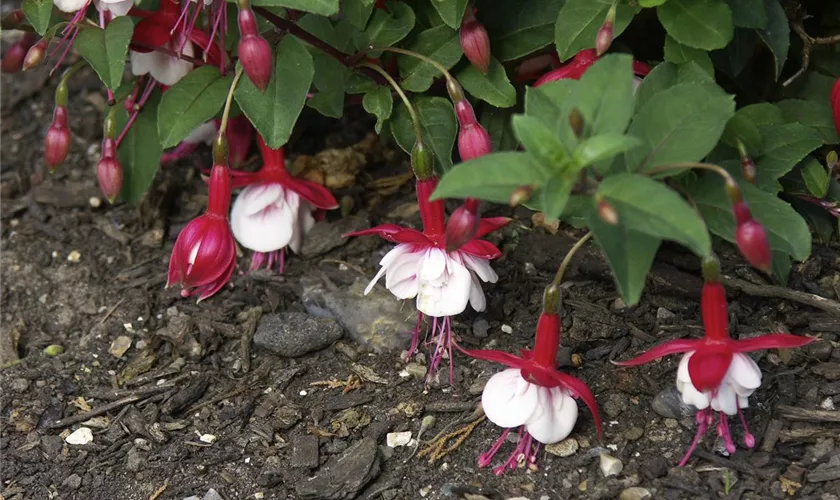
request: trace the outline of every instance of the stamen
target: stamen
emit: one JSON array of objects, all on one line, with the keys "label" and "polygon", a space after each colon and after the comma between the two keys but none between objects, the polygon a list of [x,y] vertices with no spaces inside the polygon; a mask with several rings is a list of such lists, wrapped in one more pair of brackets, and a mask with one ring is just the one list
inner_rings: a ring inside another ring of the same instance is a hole
[{"label": "stamen", "polygon": [[503,431],[501,435],[489,450],[479,455],[478,462],[479,467],[482,468],[488,466],[492,460],[492,459],[499,450],[506,440],[511,431],[512,430],[508,428]]},{"label": "stamen", "polygon": [[705,434],[712,419],[711,411],[710,407],[705,409],[698,411],[695,417],[697,425],[697,431],[695,436],[685,455],[678,465],[681,467],[685,465],[702,439],[702,436]]},{"label": "stamen", "polygon": [[729,431],[728,418],[724,412],[719,412],[719,422],[717,428],[718,435],[723,439],[726,449],[728,453],[732,454],[737,450],[732,440],[730,430]]},{"label": "stamen", "polygon": [[755,437],[749,431],[747,423],[742,410],[739,405],[739,403],[736,398],[736,405],[738,405],[738,413],[742,426],[744,430],[744,443],[747,448],[751,449],[755,446],[756,442]]}]

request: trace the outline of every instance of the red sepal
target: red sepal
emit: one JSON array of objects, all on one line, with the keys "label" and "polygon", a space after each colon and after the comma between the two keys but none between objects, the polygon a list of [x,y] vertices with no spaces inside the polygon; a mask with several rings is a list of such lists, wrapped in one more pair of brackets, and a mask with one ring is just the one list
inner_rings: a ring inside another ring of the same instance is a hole
[{"label": "red sepal", "polygon": [[701,300],[701,313],[706,337],[715,340],[723,340],[729,338],[728,329],[728,317],[727,304],[724,286],[720,283],[705,282],[702,289]]},{"label": "red sepal", "polygon": [[650,362],[671,354],[679,353],[683,353],[696,350],[700,347],[703,341],[695,339],[678,339],[661,344],[652,348],[648,351],[637,357],[626,361],[614,361],[613,363],[619,366],[636,366]]},{"label": "red sepal", "polygon": [[339,206],[337,201],[327,188],[321,185],[307,180],[290,177],[280,183],[297,193],[305,200],[317,208],[328,210],[334,209]]},{"label": "red sepal", "polygon": [[832,89],[830,97],[830,104],[832,109],[835,126],[840,135],[840,77],[835,82]]},{"label": "red sepal", "polygon": [[388,241],[395,243],[410,243],[433,247],[433,243],[421,232],[414,229],[406,228],[393,224],[382,224],[371,228],[353,232],[342,235],[345,237],[350,237],[372,235],[376,235]]},{"label": "red sepal", "polygon": [[784,349],[800,347],[809,344],[817,339],[789,334],[766,334],[758,337],[740,340],[731,341],[733,352],[749,352],[766,349]]},{"label": "red sepal", "polygon": [[710,391],[719,387],[731,364],[733,353],[728,343],[723,344],[706,345],[697,350],[689,359],[688,364],[688,370],[690,379],[695,388],[699,391]]},{"label": "red sepal", "polygon": [[493,260],[501,257],[502,253],[495,245],[485,240],[479,240],[475,239],[470,241],[460,248],[459,251],[481,258],[489,260]]},{"label": "red sepal", "polygon": [[482,218],[479,223],[479,226],[474,238],[480,238],[505,226],[513,220],[507,217],[494,217],[492,218]]}]

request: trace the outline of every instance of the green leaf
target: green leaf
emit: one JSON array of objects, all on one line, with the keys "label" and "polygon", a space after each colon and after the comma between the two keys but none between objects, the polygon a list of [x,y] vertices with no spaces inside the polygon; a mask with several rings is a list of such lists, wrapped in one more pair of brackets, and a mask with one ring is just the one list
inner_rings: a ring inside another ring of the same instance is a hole
[{"label": "green leaf", "polygon": [[364,30],[366,26],[374,7],[375,2],[367,0],[342,0],[341,7],[341,11],[350,24],[360,30]]},{"label": "green leaf", "polygon": [[501,152],[483,156],[458,164],[443,176],[438,187],[431,197],[435,199],[458,197],[474,197],[497,203],[507,203],[514,190],[523,185],[543,186],[551,175],[530,154],[522,152]]},{"label": "green leaf", "polygon": [[521,58],[547,46],[554,41],[555,25],[562,2],[551,0],[521,0],[506,2],[494,2],[491,9],[482,9],[481,17],[493,43],[493,54],[504,62]]},{"label": "green leaf", "polygon": [[735,27],[763,29],[767,26],[768,19],[763,0],[726,0],[732,12],[733,23]]},{"label": "green leaf", "polygon": [[774,103],[781,111],[785,121],[789,123],[796,123],[811,127],[821,135],[822,139],[825,144],[835,144],[840,143],[840,137],[837,132],[831,107],[822,102],[809,101],[798,99],[789,99]]},{"label": "green leaf", "polygon": [[678,42],[689,47],[706,50],[722,49],[733,39],[733,23],[732,12],[727,4],[722,0],[671,0],[657,8],[658,16],[667,33]]},{"label": "green leaf", "polygon": [[525,97],[525,112],[527,116],[535,117],[547,125],[556,135],[566,149],[570,151],[577,147],[578,141],[569,124],[569,114],[561,109],[569,103],[569,98],[581,82],[575,80],[563,79],[536,87],[527,87]]},{"label": "green leaf", "polygon": [[26,18],[39,35],[44,35],[49,28],[54,4],[52,0],[24,0],[20,6]]},{"label": "green leaf", "polygon": [[767,125],[780,125],[784,123],[784,118],[780,109],[773,104],[765,102],[745,106],[739,109],[737,113],[742,114],[758,126]]},{"label": "green leaf", "polygon": [[[457,123],[451,102],[446,98],[421,96],[415,99],[414,103],[421,125],[424,141],[431,147],[438,165],[444,172],[452,166],[451,154],[457,133]],[[391,130],[398,144],[406,153],[410,153],[416,139],[413,125],[409,113],[401,102],[394,111],[391,123]]]},{"label": "green leaf", "polygon": [[593,233],[593,237],[601,249],[612,271],[618,291],[625,304],[632,305],[638,303],[645,285],[646,278],[661,243],[660,239],[629,229],[621,223],[616,226],[607,224],[598,217],[596,211],[592,209],[587,218],[587,225]]},{"label": "green leaf", "polygon": [[694,62],[700,66],[706,73],[712,76],[714,75],[714,68],[711,59],[706,51],[689,47],[678,42],[669,36],[666,36],[664,48],[664,55],[665,61],[674,63],[680,65],[689,62]]},{"label": "green leaf", "polygon": [[[436,61],[448,69],[455,65],[461,59],[462,53],[458,32],[444,25],[440,25],[420,32],[412,36],[405,48],[424,55]],[[414,92],[423,92],[429,89],[434,78],[441,76],[440,72],[433,66],[414,57],[400,54],[397,58],[402,78],[401,86],[406,90]]]},{"label": "green leaf", "polygon": [[513,113],[511,109],[502,109],[490,106],[485,106],[480,112],[480,122],[490,135],[493,151],[500,151],[513,150],[518,146],[518,142],[512,130],[511,123],[511,118]]},{"label": "green leaf", "polygon": [[366,111],[376,116],[377,120],[375,127],[376,134],[380,134],[384,123],[391,115],[393,108],[393,99],[391,93],[391,88],[388,86],[378,86],[376,89],[365,94],[362,101],[363,107]]},{"label": "green leaf", "polygon": [[525,115],[513,115],[512,126],[514,133],[527,152],[535,157],[549,171],[560,173],[564,173],[569,161],[569,155],[563,145],[546,125],[536,118]]},{"label": "green leaf", "polygon": [[431,0],[431,3],[437,11],[444,23],[452,29],[457,29],[460,27],[467,5],[467,0]]},{"label": "green leaf", "polygon": [[722,139],[724,143],[734,148],[738,146],[738,139],[742,142],[746,148],[749,155],[754,156],[758,156],[761,152],[763,145],[761,133],[757,125],[751,120],[747,114],[743,113],[739,110],[735,114],[727,123]]},{"label": "green leaf", "polygon": [[[811,251],[811,237],[809,228],[800,215],[788,204],[773,194],[765,192],[747,183],[742,183],[741,188],[754,218],[764,226],[772,249],[786,253],[801,261],[807,258]],[[735,244],[735,231],[736,227],[731,204],[723,188],[723,181],[716,175],[703,175],[699,180],[687,188],[712,233]]]},{"label": "green leaf", "polygon": [[604,56],[589,68],[574,87],[570,97],[564,104],[563,110],[568,124],[568,114],[574,108],[579,109],[584,118],[584,135],[589,136],[610,133],[624,133],[633,113],[633,84],[632,57],[627,54],[609,54]]},{"label": "green leaf", "polygon": [[637,148],[626,153],[627,165],[633,169],[648,170],[657,166],[677,163],[699,161],[714,148],[720,138],[727,122],[734,114],[733,96],[721,95],[719,88],[713,85],[689,84],[680,84],[656,94],[638,111],[629,128],[628,134],[641,138],[647,143],[647,147]]},{"label": "green leaf", "polygon": [[660,239],[667,239],[681,243],[699,256],[709,255],[711,251],[711,242],[707,228],[700,216],[683,198],[662,183],[653,180],[646,176],[634,174],[619,174],[607,178],[599,185],[598,193],[611,203],[617,211],[620,225],[629,229]]},{"label": "green leaf", "polygon": [[361,35],[364,42],[357,46],[391,46],[405,38],[415,25],[415,16],[413,10],[406,4],[402,2],[391,1],[386,3],[387,10],[375,9],[366,29]]},{"label": "green leaf", "polygon": [[[252,0],[251,3],[254,6],[271,7],[282,7],[307,12],[324,16],[331,16],[339,13],[339,0]],[[227,0],[232,3],[235,0]]]},{"label": "green leaf", "polygon": [[[594,48],[597,32],[603,23],[610,8],[614,4],[613,0],[566,0],[556,18],[555,33],[555,42],[560,59],[565,61],[573,56],[582,49]],[[638,9],[621,3],[617,7],[613,33],[616,38],[626,29]]]},{"label": "green leaf", "polygon": [[288,141],[293,127],[303,107],[313,79],[314,69],[312,57],[302,43],[294,37],[284,37],[276,48],[273,64],[273,74],[265,93],[261,93],[247,78],[241,79],[235,93],[235,97],[243,112],[262,136],[269,147],[278,149]]},{"label": "green leaf", "polygon": [[640,146],[643,143],[638,138],[626,135],[610,133],[598,135],[585,140],[581,143],[574,153],[573,157],[576,164],[582,167],[591,165],[598,162],[611,159],[621,153]]},{"label": "green leaf", "polygon": [[[123,139],[118,150],[118,158],[123,168],[123,182],[119,198],[128,203],[137,203],[150,187],[160,164],[160,160],[162,152],[158,135],[157,118],[161,96],[159,92],[154,92],[144,105],[136,120]],[[127,120],[127,113],[121,108],[117,113],[117,130],[122,130]]]},{"label": "green leaf", "polygon": [[324,116],[332,118],[339,118],[343,117],[345,96],[344,91],[327,91],[320,92],[307,99],[305,105],[316,110]]},{"label": "green leaf", "polygon": [[768,19],[766,28],[758,31],[760,37],[771,51],[773,53],[775,65],[775,78],[777,81],[781,74],[787,58],[790,45],[790,30],[787,17],[783,8],[777,0],[764,0],[765,7]]},{"label": "green leaf", "polygon": [[198,126],[213,118],[223,106],[228,91],[232,81],[232,76],[222,76],[217,67],[206,65],[195,69],[185,76],[173,86],[169,88],[162,98],[158,116],[158,131],[162,147],[166,148],[175,146],[191,133]]},{"label": "green leaf", "polygon": [[677,84],[678,67],[674,64],[665,62],[655,66],[648,75],[644,78],[636,91],[635,98],[635,105],[636,111],[640,109],[652,98],[667,89]]},{"label": "green leaf", "polygon": [[638,2],[641,7],[646,8],[651,8],[656,7],[665,3],[668,0],[639,0]]},{"label": "green leaf", "polygon": [[117,89],[120,85],[122,79],[128,48],[133,32],[133,22],[129,16],[114,18],[104,30],[99,28],[90,28],[80,30],[74,41],[74,47],[88,62],[106,86],[112,90]]},{"label": "green leaf", "polygon": [[743,28],[735,28],[733,38],[726,48],[720,51],[715,51],[710,54],[716,68],[734,79],[740,75],[750,61],[755,51],[758,40],[758,35],[755,30]]},{"label": "green leaf", "polygon": [[821,199],[825,197],[828,191],[830,177],[825,167],[818,161],[812,158],[803,165],[801,170],[803,179],[806,186],[812,195],[816,198]]},{"label": "green leaf", "polygon": [[541,201],[541,208],[546,218],[550,220],[557,220],[563,212],[570,198],[570,193],[575,181],[564,175],[554,175],[548,179],[546,183],[540,191]]},{"label": "green leaf", "polygon": [[714,76],[706,71],[695,61],[687,61],[679,66],[677,72],[677,84],[689,83],[698,84],[708,84],[707,89],[719,95],[725,95],[725,92],[715,83]]},{"label": "green leaf", "polygon": [[471,64],[466,66],[454,76],[467,92],[477,98],[483,100],[493,106],[503,108],[510,107],[516,104],[516,91],[507,76],[504,66],[495,58],[491,58],[491,63],[487,75],[482,74]]},{"label": "green leaf", "polygon": [[763,146],[763,153],[756,163],[757,173],[757,186],[766,191],[774,193],[782,189],[777,179],[792,170],[795,165],[811,152],[822,145],[822,139],[816,130],[799,124],[786,124],[784,125],[768,125],[758,127],[762,134]]}]

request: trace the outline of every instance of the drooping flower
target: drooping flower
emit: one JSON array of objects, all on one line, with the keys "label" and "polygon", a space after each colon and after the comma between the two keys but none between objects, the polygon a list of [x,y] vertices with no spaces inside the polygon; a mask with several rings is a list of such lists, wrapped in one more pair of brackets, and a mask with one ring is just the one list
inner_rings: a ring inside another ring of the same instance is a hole
[{"label": "drooping flower", "polygon": [[117,148],[115,139],[106,136],[103,140],[101,157],[96,169],[97,178],[100,189],[104,196],[113,204],[119,194],[122,187],[123,177],[123,170],[122,166],[118,160],[116,150]]},{"label": "drooping flower", "polygon": [[840,78],[838,78],[833,85],[832,90],[830,96],[830,104],[832,109],[835,126],[840,135]]},{"label": "drooping flower", "polygon": [[[599,59],[595,49],[584,49],[579,52],[568,62],[557,68],[542,75],[533,85],[535,87],[554,81],[565,79],[580,79],[583,74]],[[633,61],[633,71],[637,77],[645,77],[650,71],[650,67],[645,62]],[[633,84],[637,86],[640,80],[636,79]]]},{"label": "drooping flower", "polygon": [[46,133],[44,150],[45,154],[45,161],[50,172],[54,172],[64,161],[69,153],[71,136],[67,121],[67,111],[65,106],[57,103],[54,109],[53,120]]},{"label": "drooping flower", "polygon": [[741,189],[732,179],[728,179],[725,184],[725,191],[731,202],[736,225],[735,238],[738,249],[751,265],[765,272],[770,272],[772,264],[772,255],[766,231],[761,223],[754,219],[748,205],[744,199]]},{"label": "drooping flower", "polygon": [[132,48],[130,55],[133,75],[150,74],[154,79],[166,86],[172,86],[192,70],[194,65],[192,60],[201,56],[210,64],[219,65],[224,57],[219,46],[208,33],[194,26],[188,26],[182,21],[182,8],[174,0],[161,0],[159,10],[151,12],[132,9],[131,14],[144,18],[135,27],[132,37]]},{"label": "drooping flower", "polygon": [[729,453],[734,453],[735,447],[728,424],[728,416],[739,414],[745,433],[744,439],[746,447],[751,448],[755,445],[755,438],[749,433],[742,410],[748,406],[748,398],[761,384],[761,372],[757,364],[744,353],[766,349],[799,347],[810,343],[814,339],[788,334],[769,334],[742,340],[731,339],[728,332],[728,312],[724,288],[718,279],[719,267],[716,258],[707,258],[704,262],[704,273],[706,280],[703,287],[701,301],[701,310],[705,334],[702,339],[683,339],[666,342],[631,360],[615,363],[621,366],[637,366],[674,353],[685,353],[679,365],[676,385],[682,396],[683,402],[697,407],[696,421],[698,425],[697,433],[686,454],[679,465],[685,465],[708,428],[714,421],[714,412],[720,412],[716,431],[723,440]]},{"label": "drooping flower", "polygon": [[231,193],[231,175],[228,166],[217,162],[212,168],[209,181],[209,193],[207,209],[204,214],[194,219],[182,230],[177,239],[170,258],[167,287],[180,283],[182,287],[181,294],[184,298],[199,292],[199,302],[215,294],[229,281],[236,264],[236,247],[227,219]]},{"label": "drooping flower", "polygon": [[240,62],[246,74],[255,87],[262,91],[268,86],[272,72],[272,52],[269,44],[259,33],[256,17],[250,7],[246,5],[239,5],[238,22],[241,37],[239,42],[238,51]]},{"label": "drooping flower", "polygon": [[534,469],[540,445],[556,443],[568,437],[575,425],[578,415],[578,408],[574,398],[581,398],[592,413],[600,437],[602,430],[597,405],[593,395],[583,381],[557,370],[556,356],[559,348],[561,333],[561,320],[559,312],[559,289],[552,285],[545,292],[543,310],[538,321],[534,350],[522,350],[520,356],[493,350],[461,350],[472,357],[502,363],[510,368],[494,375],[487,383],[482,394],[482,405],[488,419],[506,430],[489,451],[480,454],[478,462],[480,467],[488,466],[507,438],[512,429],[519,428],[519,438],[517,447],[507,460],[492,470],[499,476],[508,468],[513,469],[522,464]]},{"label": "drooping flower", "polygon": [[24,33],[19,40],[10,47],[3,56],[0,66],[1,71],[8,74],[16,73],[22,70],[25,57],[30,49],[38,40],[37,36],[33,33]]},{"label": "drooping flower", "polygon": [[285,248],[289,247],[294,252],[299,252],[305,235],[315,223],[314,213],[318,210],[328,210],[337,208],[338,204],[330,192],[321,185],[294,177],[286,170],[283,148],[271,149],[258,133],[258,142],[264,163],[260,170],[254,173],[235,171],[233,187],[245,187],[237,197],[231,212],[231,224],[234,236],[241,245],[253,251],[250,270],[255,270],[267,261],[267,267],[271,268],[275,262],[283,273]]},{"label": "drooping flower", "polygon": [[472,5],[468,5],[462,20],[459,32],[460,43],[463,52],[472,65],[483,74],[487,74],[491,61],[491,50],[489,36],[485,27],[476,19]]},{"label": "drooping flower", "polygon": [[424,315],[434,318],[432,328],[432,341],[435,345],[429,365],[429,376],[434,376],[445,352],[452,358],[451,326],[450,317],[462,313],[469,303],[478,312],[486,308],[486,299],[480,282],[496,282],[498,277],[489,262],[501,256],[501,252],[491,243],[479,238],[506,225],[510,219],[502,217],[481,219],[474,237],[455,251],[447,251],[444,200],[429,200],[438,182],[434,176],[416,181],[417,195],[423,227],[422,231],[391,224],[384,224],[368,229],[351,233],[345,236],[377,235],[397,245],[384,256],[380,263],[381,268],[366,289],[367,294],[384,275],[386,288],[399,299],[416,299],[416,306],[419,312],[417,325],[412,333],[411,356],[418,346],[421,322]]}]

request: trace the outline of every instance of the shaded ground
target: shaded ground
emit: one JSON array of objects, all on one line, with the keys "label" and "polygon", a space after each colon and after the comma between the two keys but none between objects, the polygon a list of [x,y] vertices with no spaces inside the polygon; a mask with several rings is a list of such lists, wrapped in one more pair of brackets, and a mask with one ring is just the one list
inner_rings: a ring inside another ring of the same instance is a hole
[{"label": "shaded ground", "polygon": [[[628,357],[665,339],[699,334],[698,285],[695,260],[674,250],[663,249],[641,305],[623,308],[597,253],[584,253],[570,272],[564,310],[564,347],[559,360],[593,389],[606,422],[604,441],[597,440],[591,417],[584,407],[570,441],[541,456],[537,472],[518,470],[499,477],[476,466],[476,456],[490,446],[501,430],[481,421],[458,448],[434,462],[412,455],[413,446],[386,447],[386,433],[409,430],[415,439],[424,416],[433,415],[437,422],[420,437],[423,445],[442,431],[452,432],[469,424],[484,381],[500,367],[456,357],[457,385],[435,384],[424,392],[422,357],[406,368],[398,349],[372,355],[347,334],[337,343],[295,359],[285,359],[247,342],[259,321],[301,321],[304,328],[321,297],[309,282],[326,278],[342,294],[363,274],[369,279],[387,246],[370,237],[318,253],[339,244],[341,231],[360,223],[333,213],[310,258],[290,257],[285,275],[235,275],[232,286],[200,305],[164,288],[169,253],[180,228],[203,209],[205,191],[187,163],[160,173],[153,194],[141,208],[90,204],[98,194],[92,169],[99,141],[102,100],[95,78],[88,73],[73,81],[70,114],[74,140],[69,160],[54,177],[43,182],[41,143],[52,107],[52,86],[43,70],[23,76],[3,77],[2,127],[2,387],[0,445],[3,498],[132,499],[201,497],[208,498],[531,498],[644,498],[644,489],[655,498],[837,498],[840,493],[840,411],[840,320],[794,302],[730,293],[733,329],[741,337],[776,329],[817,336],[821,339],[800,351],[757,355],[766,379],[747,413],[758,447],[727,458],[710,433],[687,468],[674,468],[694,433],[694,422],[664,390],[673,386],[677,357],[634,370],[616,369],[608,360]],[[527,346],[533,335],[542,290],[573,239],[532,227],[529,212],[521,211],[515,223],[496,238],[506,255],[496,265],[501,282],[487,287],[488,309],[484,314],[465,313],[454,325],[464,345],[516,349]],[[814,257],[794,271],[791,287],[837,300],[840,258],[835,248],[816,248]],[[297,152],[349,146],[364,137],[365,126],[344,124],[325,137],[313,125],[291,148]],[[375,203],[370,218],[417,224],[409,185]],[[407,169],[400,156],[390,163],[372,159],[359,176],[357,185]],[[604,451],[624,462],[619,476],[604,478],[597,458]],[[94,433],[91,444],[69,445],[62,439],[84,422]],[[341,191],[360,211],[370,200],[358,186]],[[757,280],[733,258],[725,263],[727,273]],[[320,338],[335,324],[320,319],[311,336]],[[62,346],[63,354],[49,356],[47,346]],[[515,446],[508,443],[499,460]]]}]

